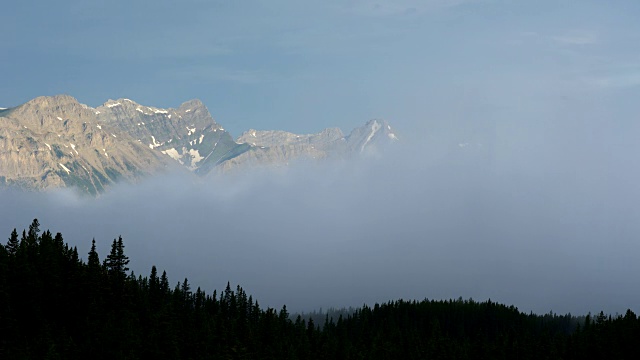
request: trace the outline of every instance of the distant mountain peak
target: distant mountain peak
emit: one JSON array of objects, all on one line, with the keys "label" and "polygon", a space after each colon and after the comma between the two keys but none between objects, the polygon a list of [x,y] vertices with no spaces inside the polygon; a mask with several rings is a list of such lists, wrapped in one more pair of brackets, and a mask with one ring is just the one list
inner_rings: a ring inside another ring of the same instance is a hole
[{"label": "distant mountain peak", "polygon": [[68,95],[60,95],[48,97],[40,97],[0,114],[3,118],[0,127],[0,182],[30,188],[40,189],[64,186],[73,186],[94,194],[104,191],[109,185],[121,180],[134,181],[142,176],[154,173],[166,167],[169,163],[164,157],[153,152],[147,152],[142,145],[135,142],[126,134],[101,122],[94,110]]},{"label": "distant mountain peak", "polygon": [[371,151],[375,152],[380,148],[386,146],[390,143],[398,141],[398,138],[391,126],[386,120],[380,119],[371,119],[364,126],[354,129],[347,138],[353,150],[362,153]]},{"label": "distant mountain peak", "polygon": [[197,109],[206,108],[204,104],[198,99],[192,99],[182,103],[179,107],[179,109],[185,109],[185,111],[191,109]]},{"label": "distant mountain peak", "polygon": [[66,186],[75,186],[91,193],[99,193],[119,180],[134,181],[143,176],[151,175],[171,166],[183,167],[197,174],[204,175],[214,170],[219,171],[257,166],[288,166],[290,162],[334,158],[344,158],[377,150],[396,140],[397,136],[386,120],[374,119],[355,129],[347,136],[338,128],[328,128],[314,134],[297,134],[280,130],[248,130],[235,140],[215,121],[204,104],[198,99],[186,101],[177,108],[165,108],[143,105],[127,98],[111,99],[93,109],[68,95],[40,96],[19,106],[0,111],[0,184],[9,184],[38,189]]},{"label": "distant mountain peak", "polygon": [[16,107],[11,109],[12,113],[25,115],[33,113],[35,115],[41,112],[48,113],[58,112],[59,114],[63,115],[68,112],[72,113],[76,111],[76,109],[88,109],[88,106],[80,103],[74,97],[67,95],[56,95],[54,96],[44,96],[38,97]]},{"label": "distant mountain peak", "polygon": [[53,106],[67,104],[80,104],[77,99],[69,95],[63,94],[51,96],[41,96],[33,99],[20,106],[44,106],[48,107]]}]

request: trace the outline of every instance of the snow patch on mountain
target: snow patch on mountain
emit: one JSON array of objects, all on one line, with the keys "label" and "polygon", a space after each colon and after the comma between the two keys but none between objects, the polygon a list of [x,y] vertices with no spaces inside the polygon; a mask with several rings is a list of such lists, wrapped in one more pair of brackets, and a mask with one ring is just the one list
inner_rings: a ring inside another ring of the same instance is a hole
[{"label": "snow patch on mountain", "polygon": [[68,174],[72,171],[66,167],[66,166],[61,163],[58,164],[68,173],[66,174]]},{"label": "snow patch on mountain", "polygon": [[381,125],[377,122],[379,121],[374,121],[372,125],[371,131],[369,135],[364,143],[361,148],[360,152],[362,153],[364,150],[366,146],[371,140],[376,133],[381,127]]},{"label": "snow patch on mountain", "polygon": [[149,144],[149,147],[152,149],[162,146],[165,143],[158,143],[153,135],[151,136],[152,140],[152,144]]},{"label": "snow patch on mountain", "polygon": [[203,158],[199,153],[199,151],[194,149],[190,149],[189,151],[189,155],[190,155],[192,159],[191,162],[191,169],[193,170],[198,167],[197,166],[196,164],[202,160]]},{"label": "snow patch on mountain", "polygon": [[172,148],[162,151],[161,152],[166,155],[167,155],[175,160],[180,162],[182,165],[181,157],[177,150],[175,148]]}]

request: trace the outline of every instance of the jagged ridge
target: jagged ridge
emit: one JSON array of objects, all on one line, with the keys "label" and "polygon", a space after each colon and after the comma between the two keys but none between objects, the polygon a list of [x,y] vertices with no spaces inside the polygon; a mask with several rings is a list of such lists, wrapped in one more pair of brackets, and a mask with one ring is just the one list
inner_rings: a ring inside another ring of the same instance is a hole
[{"label": "jagged ridge", "polygon": [[92,108],[67,95],[39,97],[17,107],[0,110],[0,183],[35,189],[43,189],[67,186],[74,186],[93,194],[100,193],[113,183],[121,180],[132,182],[170,167],[181,166],[199,175],[204,175],[215,169],[223,171],[259,165],[282,166],[294,160],[314,160],[330,158],[341,158],[372,151],[398,139],[390,126],[385,120],[372,120],[346,136],[337,128],[326,129],[316,134],[299,135],[283,131],[269,131],[249,130],[234,141],[230,134],[212,118],[207,108],[198,100],[187,101],[176,109],[141,105],[130,99],[109,100],[97,108]]},{"label": "jagged ridge", "polygon": [[91,108],[66,95],[60,95],[51,97],[40,97],[14,108],[1,112],[0,135],[0,177],[2,182],[32,189],[44,189],[65,186],[76,186],[87,192],[95,194],[100,192],[110,185],[120,180],[133,181],[167,167],[169,163],[160,155],[145,148],[131,139],[128,135],[106,125],[101,125]]}]

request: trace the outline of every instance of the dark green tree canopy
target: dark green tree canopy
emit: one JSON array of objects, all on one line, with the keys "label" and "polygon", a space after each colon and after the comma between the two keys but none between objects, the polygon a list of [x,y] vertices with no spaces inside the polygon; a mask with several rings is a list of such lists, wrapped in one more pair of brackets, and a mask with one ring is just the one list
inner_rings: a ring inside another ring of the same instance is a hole
[{"label": "dark green tree canopy", "polygon": [[263,308],[238,285],[234,291],[229,282],[223,291],[208,294],[198,287],[194,293],[187,277],[172,290],[165,270],[159,278],[156,266],[152,266],[149,277],[127,275],[129,259],[125,254],[122,236],[113,240],[110,252],[101,266],[94,238],[86,263],[79,259],[77,248],[65,244],[60,232],[54,238],[49,230],[40,232],[38,221],[34,220],[19,242],[17,229],[12,231],[6,246],[0,245],[0,359],[341,359],[637,359],[637,342],[640,337],[640,321],[633,311],[613,317],[602,312],[595,316],[577,317],[569,315],[523,313],[513,306],[502,305],[491,301],[478,302],[471,299],[406,301],[402,300],[336,312],[338,318],[322,313],[306,318],[298,314],[293,322],[286,305],[279,310]]}]

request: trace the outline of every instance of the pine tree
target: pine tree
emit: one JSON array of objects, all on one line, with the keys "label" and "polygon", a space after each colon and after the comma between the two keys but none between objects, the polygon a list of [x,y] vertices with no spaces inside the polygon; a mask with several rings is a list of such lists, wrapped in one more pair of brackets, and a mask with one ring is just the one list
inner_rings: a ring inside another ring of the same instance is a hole
[{"label": "pine tree", "polygon": [[159,286],[159,281],[157,273],[157,269],[155,265],[153,265],[151,271],[149,279],[149,283],[151,288],[152,288],[155,286]]},{"label": "pine tree", "polygon": [[189,305],[192,293],[191,292],[191,288],[187,278],[185,278],[183,284],[182,282],[181,291],[183,295],[183,300],[186,305]]},{"label": "pine tree", "polygon": [[169,282],[168,277],[165,270],[163,272],[160,279],[160,289],[163,295],[165,295],[169,293]]},{"label": "pine tree", "polygon": [[122,266],[122,272],[125,273],[130,269],[126,266],[129,264],[129,259],[124,253],[124,246],[122,237],[120,236],[117,243],[117,252],[118,258]]},{"label": "pine tree", "polygon": [[151,298],[155,300],[159,292],[160,288],[160,284],[159,279],[157,273],[157,269],[155,265],[152,266],[152,267],[150,276],[148,281],[150,294]]},{"label": "pine tree", "polygon": [[6,249],[9,255],[11,256],[15,256],[19,248],[20,243],[18,239],[18,234],[16,228],[14,228],[7,243]]},{"label": "pine tree", "polygon": [[19,252],[25,253],[28,246],[28,243],[26,230],[23,229],[21,239],[20,238]]},{"label": "pine tree", "polygon": [[29,236],[33,237],[37,237],[40,231],[40,224],[38,220],[39,219],[34,219],[29,227]]},{"label": "pine tree", "polygon": [[[283,306],[280,311],[279,316],[280,320],[282,321],[286,321],[289,317],[289,313],[288,313],[286,305],[283,305]],[[327,316],[328,318],[328,315]]]},{"label": "pine tree", "polygon": [[89,253],[88,254],[88,261],[87,265],[88,265],[90,271],[95,271],[99,270],[100,266],[100,263],[99,256],[96,250],[96,246],[95,237],[92,241],[92,245]]},{"label": "pine tree", "polygon": [[37,219],[34,219],[32,223],[29,227],[29,232],[28,230],[27,238],[29,246],[34,246],[36,245],[38,240],[38,236],[40,231],[39,227],[40,225]]},{"label": "pine tree", "polygon": [[104,265],[109,274],[116,277],[125,278],[126,276],[126,272],[130,269],[126,266],[129,264],[129,259],[124,253],[124,247],[121,235],[118,240],[114,239],[112,245],[110,253],[105,260]]}]

